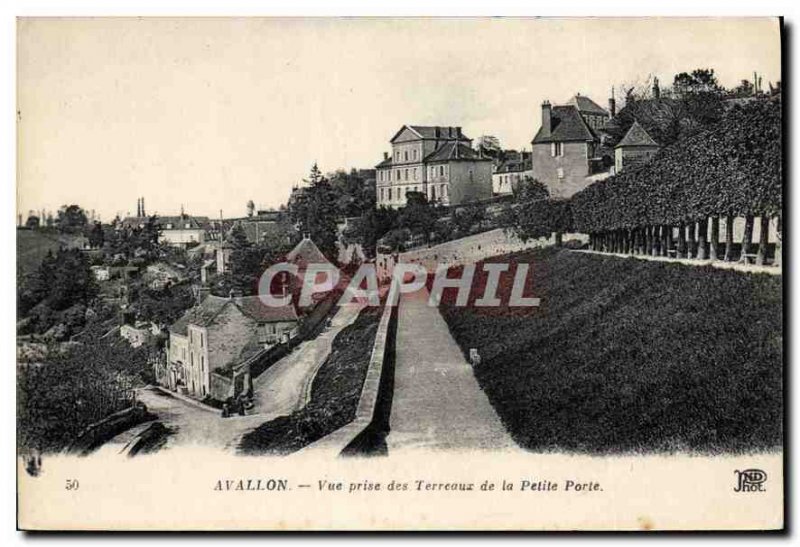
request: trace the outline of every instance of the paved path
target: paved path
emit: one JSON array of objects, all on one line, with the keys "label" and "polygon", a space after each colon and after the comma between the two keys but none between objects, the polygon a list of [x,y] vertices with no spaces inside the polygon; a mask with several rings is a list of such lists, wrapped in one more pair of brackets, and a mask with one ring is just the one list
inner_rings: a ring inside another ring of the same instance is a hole
[{"label": "paved path", "polygon": [[273,365],[254,380],[255,411],[269,420],[279,416],[290,414],[294,411],[302,409],[307,403],[311,385],[318,370],[330,354],[333,341],[340,331],[354,322],[363,307],[356,305],[342,306],[333,317],[331,326],[314,339],[303,342],[288,355]]},{"label": "paved path", "polygon": [[[191,403],[153,386],[137,390],[137,397],[171,432],[166,441],[164,449],[176,446],[197,446],[234,452],[243,435],[260,425],[277,417],[289,414],[305,406],[313,378],[330,353],[333,340],[340,331],[354,321],[362,308],[358,306],[343,306],[337,312],[330,327],[314,339],[303,342],[291,353],[276,363],[254,381],[256,400],[255,414],[222,418],[220,411],[195,403]],[[107,455],[127,454],[128,444],[155,421],[151,421],[124,432],[104,444],[96,453]]]},{"label": "paved path", "polygon": [[396,365],[393,401],[390,422],[391,431],[387,438],[390,455],[404,449],[475,450],[515,449],[516,445],[506,431],[499,418],[475,379],[471,366],[465,359],[449,331],[437,308],[427,306],[428,291],[403,295],[399,308],[396,350]]}]

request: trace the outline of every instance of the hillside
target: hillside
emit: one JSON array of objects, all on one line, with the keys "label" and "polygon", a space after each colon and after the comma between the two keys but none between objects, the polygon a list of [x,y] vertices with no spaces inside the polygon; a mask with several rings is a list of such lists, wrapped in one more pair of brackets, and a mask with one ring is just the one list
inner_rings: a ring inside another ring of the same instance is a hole
[{"label": "hillside", "polygon": [[37,230],[16,230],[17,256],[17,269],[20,275],[26,275],[38,267],[48,251],[56,252],[60,246],[71,248],[75,247],[80,248],[84,239],[82,236],[75,236]]},{"label": "hillside", "polygon": [[[493,262],[531,262],[533,293],[542,299],[542,307],[512,310],[453,308],[446,293],[441,310],[463,352],[478,348],[482,358],[474,373],[517,444],[534,451],[563,450],[582,453],[656,452],[744,452],[780,448],[782,441],[782,278],[666,263],[594,256],[547,248],[489,259]],[[479,296],[486,278],[476,275],[475,284]]]}]

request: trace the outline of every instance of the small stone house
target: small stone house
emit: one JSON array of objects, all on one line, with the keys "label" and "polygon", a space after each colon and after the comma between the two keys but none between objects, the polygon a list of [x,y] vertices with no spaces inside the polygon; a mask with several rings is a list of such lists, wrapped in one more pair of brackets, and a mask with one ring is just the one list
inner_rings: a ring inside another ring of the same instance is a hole
[{"label": "small stone house", "polygon": [[229,394],[212,391],[212,373],[220,370],[250,373],[241,368],[261,352],[278,343],[286,342],[297,334],[299,318],[293,305],[274,307],[264,305],[258,296],[228,298],[209,295],[170,327],[169,345],[167,354],[169,379],[164,383],[200,400],[208,395],[223,401]]},{"label": "small stone house", "polygon": [[625,167],[630,168],[639,165],[648,161],[656,154],[659,149],[659,145],[637,121],[634,122],[621,141],[615,147],[615,172],[620,173]]}]

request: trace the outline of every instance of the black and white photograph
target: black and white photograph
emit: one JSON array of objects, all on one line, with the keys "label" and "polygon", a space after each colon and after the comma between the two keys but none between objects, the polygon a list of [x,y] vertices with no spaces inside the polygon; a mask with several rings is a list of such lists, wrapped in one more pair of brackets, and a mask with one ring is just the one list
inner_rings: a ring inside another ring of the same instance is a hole
[{"label": "black and white photograph", "polygon": [[785,351],[784,267],[788,264],[783,52],[786,29],[781,17],[22,17],[16,19],[16,432],[19,530],[194,531],[780,530],[784,528]]}]

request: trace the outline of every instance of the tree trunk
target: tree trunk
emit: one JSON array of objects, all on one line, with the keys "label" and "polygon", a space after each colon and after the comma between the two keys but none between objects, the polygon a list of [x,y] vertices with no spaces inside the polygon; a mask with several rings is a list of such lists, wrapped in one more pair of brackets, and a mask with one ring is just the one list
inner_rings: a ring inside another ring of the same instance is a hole
[{"label": "tree trunk", "polygon": [[694,222],[687,223],[687,255],[686,257],[690,259],[693,258],[695,250],[695,230],[696,226]]},{"label": "tree trunk", "polygon": [[683,221],[679,225],[678,236],[677,249],[676,258],[684,258],[686,251],[686,225]]},{"label": "tree trunk", "polygon": [[760,226],[759,243],[756,260],[756,264],[763,266],[766,262],[768,244],[769,226],[769,217],[762,214],[760,218]]},{"label": "tree trunk", "polygon": [[715,215],[711,219],[711,236],[709,248],[709,258],[713,261],[718,260],[718,253],[719,231],[719,217]]},{"label": "tree trunk", "polygon": [[700,260],[705,260],[708,254],[707,249],[707,244],[708,222],[706,216],[698,222],[698,245],[697,258]]},{"label": "tree trunk", "polygon": [[744,255],[750,254],[751,249],[754,224],[754,215],[745,215],[745,226],[742,240],[740,260],[746,263],[748,258]]},{"label": "tree trunk", "polygon": [[773,262],[773,265],[777,267],[782,267],[782,226],[781,217],[779,214],[776,218],[776,237],[775,254]]},{"label": "tree trunk", "polygon": [[650,240],[652,246],[650,249],[650,254],[653,256],[658,256],[658,226],[652,226],[650,229],[651,233],[653,234]]},{"label": "tree trunk", "polygon": [[667,233],[667,256],[671,256],[670,255],[669,251],[673,249],[674,249],[674,240],[673,227],[672,225],[668,225],[667,227],[666,225]]},{"label": "tree trunk", "polygon": [[734,217],[732,213],[728,213],[726,216],[725,235],[725,248],[724,261],[729,262],[733,260],[733,229]]},{"label": "tree trunk", "polygon": [[561,247],[562,245],[563,236],[562,232],[556,230],[555,235],[555,247]]}]

